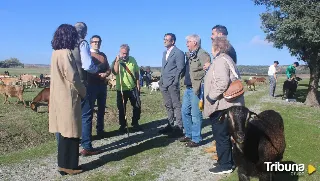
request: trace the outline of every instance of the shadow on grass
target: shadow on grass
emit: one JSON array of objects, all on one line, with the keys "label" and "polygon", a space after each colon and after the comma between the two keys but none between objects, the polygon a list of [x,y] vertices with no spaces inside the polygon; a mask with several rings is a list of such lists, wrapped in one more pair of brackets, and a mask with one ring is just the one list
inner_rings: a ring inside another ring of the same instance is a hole
[{"label": "shadow on grass", "polygon": [[[103,150],[102,152],[112,151],[113,150],[123,148],[131,145],[135,145],[116,152],[107,154],[102,156],[97,160],[82,165],[84,171],[89,171],[97,168],[104,165],[109,162],[114,161],[119,161],[128,157],[133,156],[142,152],[156,148],[165,147],[167,146],[176,140],[175,138],[168,138],[167,136],[161,135],[157,132],[161,129],[156,127],[163,125],[167,123],[166,119],[160,119],[162,120],[157,120],[141,125],[143,129],[143,134],[139,134],[131,135],[122,139],[103,146],[97,148]],[[118,135],[118,131],[107,132],[107,134],[109,137]]]}]

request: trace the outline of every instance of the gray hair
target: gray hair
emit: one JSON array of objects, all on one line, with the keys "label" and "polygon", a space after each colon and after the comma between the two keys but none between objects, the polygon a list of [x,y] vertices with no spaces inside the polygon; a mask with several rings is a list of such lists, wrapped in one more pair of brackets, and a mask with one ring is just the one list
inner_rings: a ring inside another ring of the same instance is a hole
[{"label": "gray hair", "polygon": [[84,39],[87,33],[87,25],[83,22],[77,22],[74,27],[76,28],[76,32],[77,31],[80,38]]},{"label": "gray hair", "polygon": [[186,40],[190,41],[194,41],[198,44],[196,45],[200,47],[201,45],[201,40],[200,36],[196,34],[191,34],[193,35],[188,35],[186,38]]},{"label": "gray hair", "polygon": [[122,44],[120,47],[120,49],[126,49],[129,53],[130,49],[130,48],[128,44]]}]

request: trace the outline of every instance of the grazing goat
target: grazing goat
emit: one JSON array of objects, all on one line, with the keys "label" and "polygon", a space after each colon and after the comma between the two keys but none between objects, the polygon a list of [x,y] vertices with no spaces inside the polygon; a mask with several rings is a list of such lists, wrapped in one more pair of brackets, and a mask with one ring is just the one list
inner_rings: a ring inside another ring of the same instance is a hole
[{"label": "grazing goat", "polygon": [[[235,141],[233,151],[233,155],[236,166],[238,166],[238,176],[240,181],[249,181],[251,177],[258,177],[260,181],[267,181],[272,180],[274,173],[265,171],[268,171],[264,162],[279,162],[282,160],[286,145],[285,141],[283,120],[280,114],[272,110],[266,110],[257,115],[256,113],[252,112],[247,108],[243,106],[234,106],[226,109],[219,120],[228,121],[229,133]],[[220,119],[223,117],[228,119]]]},{"label": "grazing goat", "polygon": [[255,87],[256,79],[252,79],[250,80],[244,80],[245,84],[246,83],[248,90],[250,87],[250,90],[252,90],[251,86],[253,86],[254,89],[253,89],[255,92]]},{"label": "grazing goat", "polygon": [[150,86],[151,88],[150,95],[152,91],[156,91],[159,90],[159,81],[157,82],[151,82]]},{"label": "grazing goat", "polygon": [[26,104],[23,98],[24,87],[23,86],[9,85],[0,85],[0,94],[3,94],[5,98],[4,102],[3,104],[7,103],[10,104],[9,100],[8,102],[8,97],[17,97],[18,99],[18,101],[14,104],[18,104],[20,100],[22,102],[23,102],[25,108],[26,106]]},{"label": "grazing goat", "polygon": [[47,102],[48,104],[48,111],[49,109],[49,104],[50,92],[50,88],[45,88],[41,90],[38,94],[32,101],[30,105],[30,107],[33,111],[37,112],[38,104],[40,102]]},{"label": "grazing goat", "polygon": [[298,86],[298,82],[303,79],[299,78],[298,76],[297,78],[290,80],[286,80],[283,85],[283,95],[282,99],[293,99],[295,98],[295,94]]}]

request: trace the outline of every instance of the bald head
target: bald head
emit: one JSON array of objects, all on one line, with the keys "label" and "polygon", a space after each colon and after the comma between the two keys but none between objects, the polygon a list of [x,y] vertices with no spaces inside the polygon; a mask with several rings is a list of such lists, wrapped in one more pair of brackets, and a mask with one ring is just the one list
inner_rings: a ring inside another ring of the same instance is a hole
[{"label": "bald head", "polygon": [[87,27],[85,23],[83,22],[77,22],[75,25],[76,31],[77,31],[80,38],[84,39],[87,34]]}]

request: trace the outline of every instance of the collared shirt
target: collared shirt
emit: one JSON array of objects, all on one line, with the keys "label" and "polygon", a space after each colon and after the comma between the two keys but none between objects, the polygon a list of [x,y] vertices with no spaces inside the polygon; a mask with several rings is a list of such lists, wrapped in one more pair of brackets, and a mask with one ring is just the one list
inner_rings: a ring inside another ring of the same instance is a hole
[{"label": "collared shirt", "polygon": [[166,56],[166,60],[167,60],[170,53],[174,47],[173,45],[172,47],[167,50]]},{"label": "collared shirt", "polygon": [[276,72],[276,69],[274,65],[272,65],[269,67],[268,74],[269,76],[273,76]]},{"label": "collared shirt", "polygon": [[[136,87],[136,83],[133,79],[132,77],[123,66],[119,64],[120,72],[117,73],[119,74],[116,74],[113,68],[112,69],[113,74],[117,75],[116,76],[116,90],[120,91],[122,86],[122,90],[132,90]],[[124,63],[128,68],[134,76],[136,72],[139,72],[139,67],[134,57],[130,56],[129,55],[128,61],[119,61],[119,63]],[[115,67],[114,66],[115,62],[114,60],[111,67]],[[121,83],[120,80],[120,73],[121,75]],[[136,77],[134,78],[138,79],[138,77]]]},{"label": "collared shirt", "polygon": [[97,73],[99,69],[98,68],[93,62],[91,57],[90,48],[87,42],[86,41],[82,41],[79,47],[81,60],[82,66],[82,68],[86,71],[90,73]]}]

